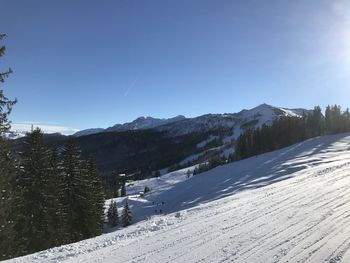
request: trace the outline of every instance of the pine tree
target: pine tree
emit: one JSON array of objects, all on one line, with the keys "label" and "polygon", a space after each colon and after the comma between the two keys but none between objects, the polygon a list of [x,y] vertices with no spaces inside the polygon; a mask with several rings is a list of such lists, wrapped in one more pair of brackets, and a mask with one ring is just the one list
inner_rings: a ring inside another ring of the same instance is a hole
[{"label": "pine tree", "polygon": [[124,180],[121,185],[121,197],[125,197],[126,195],[126,185]]},{"label": "pine tree", "polygon": [[189,178],[190,178],[192,174],[191,170],[188,169],[186,173],[188,179]]},{"label": "pine tree", "polygon": [[15,227],[20,243],[21,249],[20,254],[27,254],[48,248],[49,226],[49,222],[48,209],[49,205],[48,200],[48,187],[49,183],[48,176],[50,167],[49,158],[49,152],[43,141],[43,136],[40,130],[36,129],[31,133],[26,136],[24,143],[24,150],[21,155],[22,159],[21,173],[18,178],[16,191],[18,191],[15,207],[18,217],[16,217]]},{"label": "pine tree", "polygon": [[111,201],[109,206],[107,214],[108,224],[112,227],[116,227],[119,223],[119,218],[117,205],[115,201]]},{"label": "pine tree", "polygon": [[344,122],[344,131],[349,132],[350,130],[350,112],[348,107],[343,114]]},{"label": "pine tree", "polygon": [[15,179],[17,174],[17,170],[15,161],[11,153],[5,140],[0,135],[0,260],[7,259],[16,256],[16,252],[17,248],[14,228],[13,208],[14,204],[14,192],[13,185],[15,185]]},{"label": "pine tree", "polygon": [[[0,89],[0,260],[10,258],[16,255],[15,251],[18,247],[16,243],[14,228],[13,208],[14,204],[14,190],[13,188],[18,171],[15,161],[8,146],[7,142],[3,139],[4,133],[9,131],[10,127],[10,121],[8,120],[8,116],[11,112],[13,106],[16,102],[16,100],[10,100],[4,95],[4,91]],[[11,68],[5,72],[0,73],[0,84],[4,83],[6,77],[8,77],[12,72]],[[5,46],[0,46],[0,58],[4,55],[6,50]],[[0,34],[0,41],[6,38],[6,34]]]},{"label": "pine tree", "polygon": [[132,215],[131,210],[128,203],[128,201],[126,198],[125,203],[123,208],[122,217],[122,223],[124,227],[129,226],[131,224],[132,220]]},{"label": "pine tree", "polygon": [[101,179],[99,174],[95,162],[89,159],[87,170],[88,174],[89,186],[90,190],[89,191],[90,195],[89,200],[90,205],[89,214],[90,227],[91,235],[94,236],[102,234],[103,229],[104,215],[104,202],[105,204],[103,189]]},{"label": "pine tree", "polygon": [[62,167],[57,148],[54,148],[50,150],[49,164],[50,163],[48,175],[47,195],[48,203],[49,228],[50,236],[48,240],[49,246],[50,247],[58,246],[63,244],[62,231],[62,222],[60,214],[61,208],[61,201],[59,198],[59,186],[61,185],[62,173]]},{"label": "pine tree", "polygon": [[326,107],[325,114],[325,127],[327,134],[331,134],[332,132],[333,127],[332,126],[332,120],[331,111],[331,107],[329,105]]},{"label": "pine tree", "polygon": [[[4,132],[7,132],[10,128],[10,121],[8,120],[8,116],[11,112],[13,105],[18,101],[16,100],[11,100],[7,98],[4,94],[3,90],[0,89],[0,136],[2,136]],[[11,75],[13,70],[9,69],[7,71],[2,73],[0,71],[0,83],[3,83],[5,80],[5,78],[9,77],[10,73]],[[5,46],[1,46],[0,49],[0,58],[4,55],[6,50]],[[2,40],[6,38],[6,34],[0,34],[0,40]]]},{"label": "pine tree", "polygon": [[66,147],[63,152],[63,169],[59,197],[61,204],[60,210],[59,212],[62,219],[62,222],[65,228],[63,231],[63,243],[74,242],[91,237],[91,233],[89,229],[89,223],[88,219],[89,209],[89,190],[90,190],[87,173],[83,166],[83,162],[80,158],[80,154],[73,139],[69,139]]}]

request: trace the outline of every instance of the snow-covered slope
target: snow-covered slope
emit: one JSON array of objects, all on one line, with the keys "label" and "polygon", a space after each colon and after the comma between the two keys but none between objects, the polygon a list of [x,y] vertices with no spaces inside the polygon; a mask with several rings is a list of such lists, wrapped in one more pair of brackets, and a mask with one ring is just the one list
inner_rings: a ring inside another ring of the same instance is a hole
[{"label": "snow-covered slope", "polygon": [[[141,221],[129,227],[98,237],[12,260],[8,262],[176,262],[350,262],[350,209],[348,204],[350,199],[350,133],[313,139],[287,148],[216,168],[203,174],[188,179],[184,178],[173,184],[157,189],[157,184],[153,184],[154,191],[144,199],[132,207],[135,217],[148,216],[147,220]],[[159,202],[164,202],[163,215],[154,215],[155,208]]]}]

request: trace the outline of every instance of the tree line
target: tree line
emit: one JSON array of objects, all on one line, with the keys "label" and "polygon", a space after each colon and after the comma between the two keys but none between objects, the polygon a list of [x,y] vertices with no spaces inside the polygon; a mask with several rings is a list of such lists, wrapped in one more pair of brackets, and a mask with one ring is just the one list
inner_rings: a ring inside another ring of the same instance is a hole
[{"label": "tree line", "polygon": [[321,107],[317,106],[311,111],[305,112],[302,117],[292,117],[288,116],[279,118],[274,120],[271,125],[264,124],[260,127],[254,129],[250,126],[242,127],[244,130],[235,142],[234,153],[227,159],[219,155],[214,156],[206,162],[198,165],[193,171],[193,175],[199,174],[224,164],[240,160],[268,152],[283,148],[310,138],[325,135],[336,134],[346,132],[350,132],[350,112],[348,108],[343,112],[340,105],[330,105],[325,108],[325,113],[323,116]]},{"label": "tree line", "polygon": [[283,117],[273,121],[272,125],[263,124],[260,128],[252,129],[247,129],[240,135],[235,144],[235,153],[232,158],[235,160],[239,160],[267,152],[279,149],[302,141],[311,138],[318,136],[330,134],[335,134],[350,131],[350,114],[348,108],[343,112],[340,106],[336,105],[328,106],[327,107],[323,116],[321,107],[317,106],[310,112],[302,117]]},{"label": "tree line", "polygon": [[121,219],[119,216],[118,207],[116,201],[112,200],[109,205],[107,213],[107,217],[109,226],[113,228],[118,226],[120,225],[124,227],[126,227],[130,225],[132,220],[132,214],[127,199],[125,199],[125,200],[122,212]]},{"label": "tree line", "polygon": [[1,184],[2,190],[6,195],[1,208],[1,216],[2,224],[0,234],[0,239],[4,243],[0,247],[2,259],[28,254],[52,247],[77,241],[99,235],[103,232],[104,214],[104,194],[99,174],[93,161],[85,162],[80,158],[80,154],[73,140],[69,141],[65,147],[59,151],[55,149],[50,149],[45,145],[42,132],[38,128],[26,136],[23,153],[22,151],[16,159],[6,145],[5,140],[1,138],[1,144],[5,146],[1,152],[1,178],[6,180],[6,184]]}]

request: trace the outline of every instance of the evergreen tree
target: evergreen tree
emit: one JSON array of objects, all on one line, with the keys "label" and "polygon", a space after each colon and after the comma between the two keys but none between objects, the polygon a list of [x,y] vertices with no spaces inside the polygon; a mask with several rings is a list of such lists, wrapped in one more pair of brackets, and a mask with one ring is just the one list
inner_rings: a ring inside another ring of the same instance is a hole
[{"label": "evergreen tree", "polygon": [[59,196],[61,204],[60,210],[59,212],[62,219],[62,222],[65,228],[63,232],[63,242],[66,243],[78,241],[92,236],[89,227],[90,227],[88,219],[89,209],[89,190],[90,190],[87,173],[83,166],[83,162],[80,158],[80,154],[73,139],[69,139],[66,147],[63,152],[63,166],[62,177]]},{"label": "evergreen tree", "polygon": [[145,194],[151,191],[150,187],[146,186],[144,188],[144,194]]},{"label": "evergreen tree", "polygon": [[102,234],[104,218],[104,202],[105,202],[102,184],[101,179],[99,174],[95,162],[89,159],[87,170],[88,174],[89,186],[90,190],[89,191],[90,195],[89,200],[90,205],[89,214],[88,219],[89,217],[91,235],[95,236]]},{"label": "evergreen tree", "polygon": [[125,197],[126,195],[126,185],[124,180],[121,185],[121,197]]},{"label": "evergreen tree", "polygon": [[[18,101],[8,99],[4,94],[3,90],[0,89],[0,136],[2,136],[4,132],[7,132],[10,128],[10,121],[8,120],[8,116],[11,112],[13,105]],[[5,72],[0,73],[0,83],[3,83],[5,80],[5,78],[9,77],[10,73],[11,75],[13,70],[9,69]],[[0,46],[0,58],[4,55],[6,50],[5,46]],[[6,38],[6,34],[0,34],[0,40],[2,40]]]},{"label": "evergreen tree", "polygon": [[332,121],[331,112],[331,108],[329,105],[326,107],[325,114],[325,126],[326,132],[327,134],[331,134],[332,132]]},{"label": "evergreen tree", "polygon": [[115,201],[111,201],[109,206],[107,214],[108,224],[112,227],[116,227],[119,223],[119,218],[117,205]]},{"label": "evergreen tree", "polygon": [[131,224],[132,220],[132,215],[131,210],[128,203],[127,199],[125,199],[125,203],[123,208],[122,217],[122,223],[124,227],[129,226]]},{"label": "evergreen tree", "polygon": [[59,197],[62,175],[62,165],[59,157],[58,150],[55,148],[50,150],[49,164],[50,163],[48,175],[48,183],[47,187],[48,191],[47,196],[48,200],[49,230],[50,236],[48,239],[49,247],[59,246],[63,244],[63,240],[62,233],[63,229],[61,217],[60,213],[61,209],[61,201]]},{"label": "evergreen tree", "polygon": [[[12,210],[14,203],[14,192],[13,185],[15,185],[14,181],[17,174],[17,170],[15,162],[6,142],[3,138],[5,132],[9,131],[10,127],[10,121],[8,120],[8,116],[12,110],[12,106],[16,103],[16,100],[13,101],[8,99],[4,94],[3,90],[0,89],[0,260],[6,259],[15,256],[15,248],[17,248],[14,229],[14,224]],[[8,76],[13,72],[10,68],[7,72],[0,73],[0,84],[2,84]],[[5,46],[0,46],[0,58],[4,55],[6,50]],[[4,34],[0,34],[0,40],[3,40],[7,36]]]},{"label": "evergreen tree", "polygon": [[0,135],[0,260],[7,259],[16,256],[17,241],[15,237],[13,212],[14,200],[14,190],[12,186],[15,185],[15,179],[17,174],[17,170],[15,161],[11,153],[5,140]]},{"label": "evergreen tree", "polygon": [[307,136],[310,137],[320,136],[323,132],[323,117],[321,108],[318,106],[316,106],[312,112],[306,118],[306,124],[307,132]]},{"label": "evergreen tree", "polygon": [[47,240],[50,235],[49,230],[49,222],[48,209],[49,205],[48,198],[49,173],[50,167],[49,156],[49,152],[43,141],[43,136],[40,130],[36,129],[31,133],[26,136],[24,143],[24,150],[21,155],[22,159],[21,174],[18,176],[16,189],[17,195],[15,207],[18,217],[16,217],[15,228],[18,236],[17,237],[20,242],[21,249],[20,254],[27,254],[48,248]]},{"label": "evergreen tree", "polygon": [[345,112],[343,113],[344,123],[344,131],[348,132],[349,130],[350,132],[350,112],[348,108],[347,108]]}]

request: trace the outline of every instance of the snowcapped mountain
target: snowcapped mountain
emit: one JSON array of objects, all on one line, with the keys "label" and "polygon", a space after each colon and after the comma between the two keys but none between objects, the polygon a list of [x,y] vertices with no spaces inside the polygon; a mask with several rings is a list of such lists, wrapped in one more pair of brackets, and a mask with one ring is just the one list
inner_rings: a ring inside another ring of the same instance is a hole
[{"label": "snowcapped mountain", "polygon": [[117,124],[113,126],[108,128],[105,130],[106,132],[113,131],[126,131],[130,130],[147,129],[152,129],[162,125],[164,125],[177,122],[178,121],[185,119],[185,117],[181,115],[180,115],[173,118],[166,119],[162,119],[149,117],[140,117],[133,121],[129,123],[121,124]]},{"label": "snowcapped mountain", "polygon": [[241,132],[244,128],[252,126],[259,127],[263,124],[271,124],[274,119],[284,116],[302,117],[302,115],[310,111],[303,109],[290,109],[271,106],[272,105],[263,104],[250,110],[243,110],[238,113],[212,114],[208,114],[193,118],[187,118],[181,115],[168,119],[161,119],[149,117],[141,117],[131,122],[123,124],[117,124],[106,129],[92,129],[84,130],[74,134],[76,136],[81,136],[100,132],[119,131],[137,130],[144,129],[154,129],[158,131],[167,132],[171,136],[177,136],[197,132],[206,132],[215,129],[225,128],[227,129],[232,128],[233,137],[238,137]]},{"label": "snowcapped mountain", "polygon": [[77,137],[94,134],[102,132],[119,132],[131,130],[137,130],[152,129],[162,125],[164,125],[176,122],[185,119],[185,117],[181,115],[180,115],[173,118],[165,119],[156,118],[150,117],[140,117],[131,122],[126,123],[122,124],[117,124],[111,127],[109,127],[105,129],[101,128],[97,128],[82,130],[73,135]]},{"label": "snowcapped mountain", "polygon": [[[350,133],[310,139],[287,148],[221,166],[201,174],[187,178],[185,169],[159,177],[136,182],[128,187],[128,199],[133,215],[134,224],[126,228],[112,229],[116,231],[104,235],[59,247],[53,248],[30,255],[6,261],[10,263],[43,262],[111,262],[257,262],[350,262],[350,212],[348,204],[350,197],[350,154],[349,150]],[[141,198],[138,193],[146,186],[151,187],[152,191]],[[117,198],[118,207],[121,211],[125,198]]]},{"label": "snowcapped mountain", "polygon": [[249,110],[243,110],[238,113],[214,114],[208,114],[193,118],[184,119],[175,123],[160,126],[155,129],[162,131],[166,131],[172,136],[177,136],[195,132],[205,132],[210,130],[223,128],[230,129],[232,128],[232,138],[237,138],[245,128],[249,127],[254,128],[260,127],[264,124],[271,125],[274,119],[287,116],[292,117],[301,117],[309,112],[309,110],[301,109],[289,109],[276,107],[265,104],[261,105]]}]

